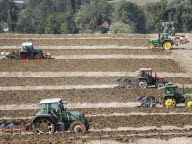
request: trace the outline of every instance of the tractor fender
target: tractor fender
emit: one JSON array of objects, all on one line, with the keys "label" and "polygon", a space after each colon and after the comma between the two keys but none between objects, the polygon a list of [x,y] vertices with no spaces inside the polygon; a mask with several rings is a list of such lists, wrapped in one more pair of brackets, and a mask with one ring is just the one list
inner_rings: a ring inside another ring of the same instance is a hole
[{"label": "tractor fender", "polygon": [[36,115],[32,118],[31,123],[34,124],[37,119],[42,118],[46,118],[50,119],[55,125],[57,122],[57,120],[49,114],[39,114],[41,115]]}]

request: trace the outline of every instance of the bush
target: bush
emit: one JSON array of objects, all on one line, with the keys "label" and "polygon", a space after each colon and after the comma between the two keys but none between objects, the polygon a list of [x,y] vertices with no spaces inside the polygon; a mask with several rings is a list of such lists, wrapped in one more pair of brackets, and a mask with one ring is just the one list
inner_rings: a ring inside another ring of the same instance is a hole
[{"label": "bush", "polygon": [[110,27],[110,33],[131,33],[132,29],[131,31],[131,26],[128,24],[123,23],[119,22],[115,22],[117,23],[112,23]]}]

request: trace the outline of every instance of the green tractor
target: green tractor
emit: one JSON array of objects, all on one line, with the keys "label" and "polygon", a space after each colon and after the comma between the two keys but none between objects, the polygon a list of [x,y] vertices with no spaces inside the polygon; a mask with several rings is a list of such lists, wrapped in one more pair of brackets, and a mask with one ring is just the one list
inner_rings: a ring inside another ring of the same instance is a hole
[{"label": "green tractor", "polygon": [[82,133],[86,132],[89,128],[89,124],[85,117],[82,113],[74,111],[67,111],[65,110],[63,105],[66,104],[68,104],[68,101],[65,101],[59,98],[54,98],[50,99],[40,100],[40,112],[37,113],[33,118],[31,122],[33,129],[34,133],[41,134],[45,134],[59,132],[63,132],[69,130],[72,132],[77,133],[82,132]]},{"label": "green tractor", "polygon": [[161,24],[161,28],[163,32],[163,33],[167,33],[172,36],[176,35],[175,34],[175,27],[174,22],[162,22]]},{"label": "green tractor", "polygon": [[168,39],[168,34],[166,33],[159,33],[158,38],[159,39],[149,39],[148,42],[148,48],[151,49],[155,49],[153,48],[157,47],[160,48],[158,47],[163,47],[163,49],[169,50],[172,46],[173,45],[173,41],[169,38]]},{"label": "green tractor", "polygon": [[51,58],[51,54],[49,53],[45,53],[45,54],[41,51],[43,50],[37,49],[34,48],[35,44],[34,44],[30,42],[26,42],[24,43],[23,43],[20,45],[21,47],[19,51],[17,52],[1,52],[1,55],[5,55],[7,57],[5,58],[12,59],[49,59]]},{"label": "green tractor", "polygon": [[[163,106],[169,108],[176,107],[176,104],[181,103],[185,103],[185,106],[189,108],[192,108],[192,94],[180,94],[178,91],[178,85],[174,84],[167,84],[165,87],[165,93],[163,95]],[[184,88],[183,89],[184,91]]]}]

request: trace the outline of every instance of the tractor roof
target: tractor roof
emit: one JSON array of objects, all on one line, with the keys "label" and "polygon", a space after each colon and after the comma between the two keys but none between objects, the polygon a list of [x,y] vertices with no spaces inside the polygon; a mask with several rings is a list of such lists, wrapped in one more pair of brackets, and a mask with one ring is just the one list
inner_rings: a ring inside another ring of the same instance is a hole
[{"label": "tractor roof", "polygon": [[168,33],[159,33],[159,35],[168,35]]},{"label": "tractor roof", "polygon": [[150,68],[140,68],[140,71],[152,71],[152,69]]},{"label": "tractor roof", "polygon": [[174,84],[168,84],[164,87],[169,88],[178,88],[178,85]]},{"label": "tractor roof", "polygon": [[30,42],[26,42],[21,44],[23,45],[21,46],[34,46],[34,44]]},{"label": "tractor roof", "polygon": [[63,100],[60,98],[51,98],[49,99],[45,99],[40,101],[40,104],[45,103],[57,103],[68,104],[70,102],[68,101]]}]

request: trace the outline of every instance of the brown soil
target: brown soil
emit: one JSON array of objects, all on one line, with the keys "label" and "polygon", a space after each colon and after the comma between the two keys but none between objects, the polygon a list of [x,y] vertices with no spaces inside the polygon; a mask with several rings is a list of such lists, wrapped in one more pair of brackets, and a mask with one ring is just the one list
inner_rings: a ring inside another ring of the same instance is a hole
[{"label": "brown soil", "polygon": [[[0,77],[0,82],[1,80],[0,86],[4,87],[7,86],[50,86],[71,85],[90,85],[109,84],[116,84],[114,81],[114,79],[120,78],[122,77],[61,77],[43,78],[35,78],[29,77],[25,78],[21,77],[11,77],[3,78],[5,77]],[[180,78],[175,77],[171,78],[165,78],[165,81],[182,84],[191,84],[192,82],[191,78]],[[124,77],[130,79],[135,79],[130,77],[128,77]]]},{"label": "brown soil", "polygon": [[[182,107],[184,108],[178,108],[178,107],[173,109],[161,108],[152,108],[154,109],[149,108],[138,107],[134,108],[87,108],[69,109],[67,107],[67,111],[78,111],[85,114],[86,115],[90,115],[103,114],[108,115],[106,114],[123,113],[127,114],[130,113],[136,113],[136,114],[140,112],[147,113],[166,113],[192,113],[192,110],[188,108]],[[39,110],[8,110],[4,111],[0,110],[0,116],[3,117],[9,117],[13,118],[17,117],[27,117],[31,116],[31,117]],[[0,121],[2,121],[1,119]]]},{"label": "brown soil", "polygon": [[148,40],[147,38],[143,38],[127,39],[115,39],[117,38],[109,39],[94,39],[91,38],[87,39],[27,39],[29,40],[23,39],[0,39],[0,46],[14,46],[18,45],[27,41],[34,43],[39,46],[95,46],[102,45],[100,46],[111,45],[115,45],[119,46],[123,45],[132,46],[147,46]]},{"label": "brown soil", "polygon": [[[171,53],[171,51],[154,50],[153,51],[146,49],[141,50],[131,49],[119,49],[121,50],[115,49],[105,49],[99,50],[101,49],[94,50],[96,49],[88,50],[90,49],[82,50],[84,49],[80,50],[77,49],[69,50],[52,49],[46,50],[46,49],[42,51],[44,52],[48,52],[52,54],[53,55],[111,55],[115,54],[115,55],[119,54],[130,55],[170,55]],[[2,50],[1,48],[0,52],[12,52],[12,51],[16,52],[19,50],[17,49],[12,49]]]},{"label": "brown soil", "polygon": [[65,72],[73,72],[77,71],[88,72],[94,72],[101,71],[106,72],[104,71],[111,72],[109,71],[116,72],[124,72],[137,71],[139,68],[144,67],[150,67],[157,72],[168,72],[177,73],[184,72],[177,64],[177,63],[172,60],[149,59],[107,59],[103,60],[99,59],[95,60],[9,60],[1,59],[0,62],[1,63],[0,67],[0,71],[3,72],[24,72],[28,71],[33,72]]},{"label": "brown soil", "polygon": [[[114,142],[118,142],[127,143],[134,142],[137,140],[145,138],[148,138],[165,139],[165,140],[176,137],[175,135],[163,135],[163,133],[178,133],[191,132],[191,130],[186,130],[164,131],[151,130],[149,131],[140,132],[136,131],[128,131],[122,132],[124,131],[119,132],[115,131],[116,132],[94,132],[83,134],[79,134],[77,135],[69,133],[59,133],[48,135],[50,136],[44,135],[36,135],[32,134],[22,135],[4,135],[0,136],[0,144],[9,143],[18,144],[37,143],[45,144],[50,143],[73,143],[84,144],[85,142],[89,143],[93,140],[98,140],[94,142],[101,143],[102,143],[103,140],[111,140]],[[127,136],[125,135],[130,135],[128,134],[143,134],[146,136]],[[185,136],[186,138],[189,137],[189,139],[192,135],[188,134],[186,137],[184,133],[183,135],[177,135],[177,137],[181,137]],[[156,135],[150,136],[144,134],[149,134],[151,133],[159,133],[159,135]],[[105,143],[107,142],[105,141],[103,142]],[[110,141],[106,141],[108,142],[112,142]]]},{"label": "brown soil", "polygon": [[[39,103],[40,100],[48,98],[61,98],[67,100],[68,100],[72,103],[99,103],[120,102],[124,102],[122,103],[129,102],[134,102],[136,97],[141,96],[156,96],[164,94],[164,90],[160,90],[153,88],[144,89],[132,88],[122,88],[120,89],[116,88],[114,89],[81,89],[61,90],[45,90],[35,91],[31,90],[27,91],[1,91],[0,93],[0,97],[4,97],[3,98],[0,102],[0,104],[22,104]],[[191,89],[185,89],[185,93],[190,92],[191,94]]]},{"label": "brown soil", "polygon": [[154,115],[142,116],[129,116],[131,117],[123,116],[119,116],[105,117],[101,116],[95,117],[90,117],[88,118],[91,124],[91,127],[97,129],[111,128],[126,127],[132,127],[151,126],[156,126],[160,127],[163,125],[168,125],[182,127],[186,125],[191,125],[192,122],[191,115],[181,115],[177,114],[179,115],[171,115],[163,116],[158,115],[152,116]]},{"label": "brown soil", "polygon": [[74,103],[80,102],[81,103],[95,103],[122,102],[127,102],[134,101],[136,97],[145,95],[150,96],[158,96],[158,95],[163,93],[163,90],[158,90],[153,88],[149,89],[139,89],[135,88],[129,89],[125,88],[127,89],[86,89],[58,90],[53,90],[33,91],[3,91],[0,93],[0,97],[4,97],[0,102],[0,104],[21,104],[38,103],[41,99],[52,98],[62,98],[71,102]]},{"label": "brown soil", "polygon": [[59,35],[53,34],[55,35],[51,34],[2,34],[1,32],[0,37],[1,38],[7,38],[7,39],[11,38],[15,39],[14,38],[20,39],[18,38],[52,38],[50,39],[59,38],[87,38],[91,37],[96,38],[100,37],[105,39],[106,38],[147,38],[151,37],[149,35],[141,34],[57,34]]},{"label": "brown soil", "polygon": [[[170,51],[164,51],[134,50],[118,50],[118,46],[126,45],[135,47],[140,46],[146,46],[149,35],[100,35],[38,35],[4,34],[0,34],[0,46],[15,46],[23,42],[30,41],[40,46],[55,46],[55,49],[59,46],[80,46],[117,45],[117,49],[93,50],[43,50],[45,52],[50,52],[54,55],[91,55],[95,54],[102,55],[116,54],[149,55],[169,55],[173,53]],[[94,60],[30,60],[26,61],[14,60],[0,60],[0,72],[71,72],[76,71],[89,72],[108,71],[117,72],[125,72],[136,71],[141,67],[150,67],[157,72],[168,72],[179,73],[186,72],[177,63],[172,60],[142,59],[122,59]],[[103,89],[61,90],[23,91],[0,91],[1,105],[10,104],[22,104],[39,103],[40,99],[59,97],[68,100],[72,103],[88,103],[131,102],[135,102],[135,98],[138,96],[155,96],[162,95],[164,91],[152,88],[146,89],[140,89],[130,88],[116,89]],[[24,133],[23,135],[0,134],[0,143],[14,143],[18,144],[29,143],[80,143],[89,142],[92,140],[111,140],[128,143],[133,142],[138,139],[147,138],[152,138],[165,139],[182,136],[192,137],[192,134],[185,134],[185,132],[192,132],[192,130],[154,130],[138,131],[90,132],[80,135],[80,138],[71,133],[60,133],[48,135],[32,135]],[[179,115],[150,115],[142,116],[138,115],[126,116],[96,116],[88,117],[92,128],[99,129],[125,127],[142,127],[155,126],[160,127],[163,125],[168,125],[182,127],[186,125],[191,125],[192,122],[191,115]],[[84,78],[80,77],[74,78],[71,77],[67,78],[0,78],[1,86],[14,86],[18,85],[22,86],[29,85],[43,85],[86,84],[113,84],[113,79],[117,77],[97,78]],[[192,113],[192,110],[183,107],[171,109],[161,108],[150,109],[144,108],[125,108],[112,108],[66,109],[69,110],[79,111],[88,115],[101,114],[124,113],[136,113],[140,112],[153,113],[166,113],[173,112],[178,113],[187,112]],[[0,111],[0,117],[23,117],[35,115],[36,110],[14,110],[12,111]],[[191,78],[165,78],[166,81],[171,81],[172,83],[191,84]],[[153,133],[159,133],[159,135],[153,136],[119,136],[125,134],[150,134]],[[162,134],[167,132],[175,133],[176,132],[183,133],[183,135],[176,135],[176,134],[165,136]],[[21,39],[19,38],[53,38],[51,39]],[[56,39],[58,38],[86,38],[84,39]],[[93,136],[90,138],[81,138],[81,136]],[[191,89],[186,89],[185,93],[189,92],[192,93]],[[108,134],[108,137],[103,138],[101,137]],[[11,50],[0,50],[1,51],[13,51]],[[96,39],[101,36],[103,38]]]}]

